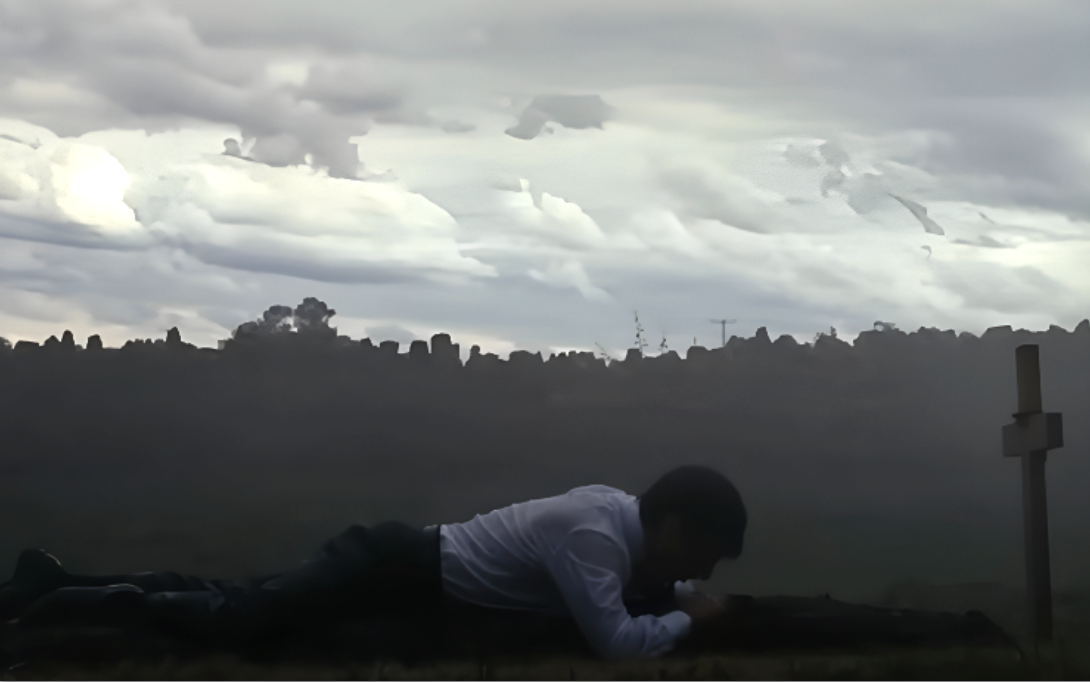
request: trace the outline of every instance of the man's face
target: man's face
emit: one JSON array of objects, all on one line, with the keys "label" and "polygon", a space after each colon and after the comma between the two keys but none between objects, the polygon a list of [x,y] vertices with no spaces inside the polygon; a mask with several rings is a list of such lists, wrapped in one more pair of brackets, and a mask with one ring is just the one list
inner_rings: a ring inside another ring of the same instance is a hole
[{"label": "man's face", "polygon": [[720,551],[710,551],[705,547],[697,545],[684,545],[677,550],[666,555],[663,559],[663,568],[669,582],[692,580],[709,580],[718,562],[722,557]]},{"label": "man's face", "polygon": [[692,580],[709,580],[716,565],[723,557],[724,552],[721,543],[716,539],[707,535],[685,529],[676,517],[667,516],[657,528],[645,529],[646,569],[647,578],[654,581],[669,582]]}]

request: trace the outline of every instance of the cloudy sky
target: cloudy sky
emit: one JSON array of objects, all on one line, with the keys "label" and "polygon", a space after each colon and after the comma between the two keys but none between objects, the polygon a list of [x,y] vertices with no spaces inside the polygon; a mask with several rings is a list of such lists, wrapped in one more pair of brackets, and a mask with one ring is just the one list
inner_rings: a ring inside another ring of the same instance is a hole
[{"label": "cloudy sky", "polygon": [[750,337],[760,325],[805,342],[832,326],[848,341],[880,319],[911,331],[923,326],[981,333],[989,326],[1072,329],[1090,308],[1090,4],[1079,0],[700,1],[573,0],[382,3],[346,0],[0,0],[0,337],[39,340],[71,328],[80,343],[97,332],[109,346],[179,327],[185,340],[209,347],[270,306],[317,296],[338,311],[333,322],[350,337],[409,341],[446,331],[467,351],[606,349],[620,356],[634,342],[636,310],[652,347],[718,346],[721,329],[711,319],[734,319],[727,333]]}]

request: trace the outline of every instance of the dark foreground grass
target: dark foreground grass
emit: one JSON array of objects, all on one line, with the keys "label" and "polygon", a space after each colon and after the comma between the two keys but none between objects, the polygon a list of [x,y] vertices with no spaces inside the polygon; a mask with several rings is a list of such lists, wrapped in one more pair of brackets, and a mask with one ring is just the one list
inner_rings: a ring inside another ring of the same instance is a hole
[{"label": "dark foreground grass", "polygon": [[215,655],[186,660],[175,657],[129,659],[93,666],[40,661],[8,671],[4,680],[45,680],[68,679],[103,680],[563,680],[575,679],[602,680],[809,679],[1002,680],[1031,679],[1088,679],[1089,669],[1079,669],[1077,660],[1065,655],[1062,647],[1035,660],[1008,649],[951,648],[920,650],[876,650],[849,652],[778,652],[774,654],[737,653],[608,663],[583,657],[495,657],[484,660],[438,660],[411,666],[390,659],[367,662],[338,661],[261,664],[230,655]]},{"label": "dark foreground grass", "polygon": [[574,653],[503,654],[463,649],[462,655],[420,660],[416,663],[387,657],[350,660],[351,652],[332,654],[306,654],[306,659],[279,648],[272,659],[195,650],[179,653],[175,650],[144,648],[139,655],[128,655],[138,648],[111,649],[96,645],[82,652],[67,647],[55,654],[28,658],[30,662],[0,674],[0,680],[570,680],[704,680],[708,679],[797,680],[1023,680],[1090,679],[1090,625],[1060,622],[1055,645],[1034,648],[1021,638],[1014,644],[923,646],[862,645],[820,649],[780,649],[763,651],[679,651],[659,659],[609,662]]},{"label": "dark foreground grass", "polygon": [[256,664],[228,655],[185,661],[169,658],[157,661],[132,659],[95,667],[74,667],[70,665],[41,663],[12,671],[5,679],[28,680],[82,679],[91,680],[502,680],[700,680],[723,679],[936,679],[1008,680],[1027,679],[1085,679],[1056,670],[1038,668],[1008,657],[931,655],[915,654],[907,657],[845,654],[833,656],[780,654],[773,656],[706,656],[685,660],[608,663],[583,659],[498,660],[487,663],[444,661],[409,667],[395,661],[335,664]]}]

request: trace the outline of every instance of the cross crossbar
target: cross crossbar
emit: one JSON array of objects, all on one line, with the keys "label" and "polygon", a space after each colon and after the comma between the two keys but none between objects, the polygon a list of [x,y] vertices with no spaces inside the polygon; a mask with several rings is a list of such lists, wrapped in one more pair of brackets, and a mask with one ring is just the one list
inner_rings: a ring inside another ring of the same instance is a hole
[{"label": "cross crossbar", "polygon": [[1008,457],[1026,456],[1036,451],[1042,451],[1063,447],[1062,413],[1016,413],[1012,415],[1017,422],[1003,426],[1003,456]]}]

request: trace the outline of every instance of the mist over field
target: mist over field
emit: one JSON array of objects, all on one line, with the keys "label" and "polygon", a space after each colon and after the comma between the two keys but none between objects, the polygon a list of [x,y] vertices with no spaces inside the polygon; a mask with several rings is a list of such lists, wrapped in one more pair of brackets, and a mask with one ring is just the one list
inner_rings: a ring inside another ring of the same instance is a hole
[{"label": "mist over field", "polygon": [[507,361],[473,348],[467,363],[445,334],[401,348],[394,342],[338,336],[326,304],[310,299],[295,309],[274,305],[261,321],[241,325],[220,350],[194,347],[172,331],[167,340],[131,342],[121,349],[81,347],[71,337],[0,351],[0,506],[0,575],[10,574],[19,549],[41,545],[78,574],[172,569],[205,577],[239,577],[288,569],[346,526],[394,519],[417,525],[458,522],[501,506],[600,482],[638,495],[661,473],[683,462],[713,465],[736,483],[751,514],[743,554],[736,562],[722,562],[706,589],[739,594],[832,594],[836,599],[882,601],[892,586],[974,584],[991,599],[1022,589],[1021,469],[1017,460],[1002,457],[1000,431],[1017,409],[1014,348],[1027,342],[1039,345],[1045,411],[1063,412],[1065,447],[1050,453],[1047,467],[1054,590],[1086,590],[1090,559],[1085,489],[1090,398],[1090,321],[1072,331],[991,329],[981,338],[926,328],[907,334],[891,326],[861,334],[852,345],[825,334],[811,344],[770,338],[762,328],[750,338],[731,337],[725,348],[638,354],[610,362],[586,352],[550,356],[515,351]]}]

